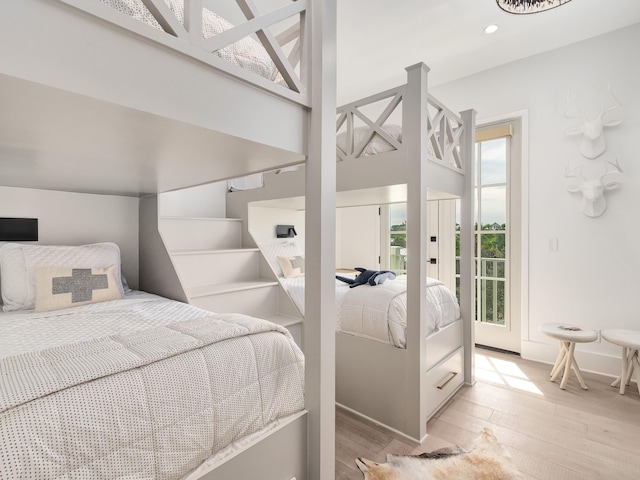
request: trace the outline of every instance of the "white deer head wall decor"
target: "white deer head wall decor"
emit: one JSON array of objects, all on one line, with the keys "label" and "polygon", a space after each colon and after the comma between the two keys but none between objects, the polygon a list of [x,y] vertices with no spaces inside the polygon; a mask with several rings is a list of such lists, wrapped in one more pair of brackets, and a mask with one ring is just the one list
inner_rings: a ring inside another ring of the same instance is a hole
[{"label": "white deer head wall decor", "polygon": [[607,121],[603,118],[607,113],[621,106],[620,102],[615,98],[611,91],[610,85],[607,85],[604,96],[609,98],[614,103],[605,108],[603,101],[600,104],[600,111],[592,118],[587,118],[583,111],[582,116],[568,115],[569,106],[576,96],[568,95],[565,103],[564,114],[565,118],[572,119],[581,119],[582,125],[570,128],[565,132],[569,135],[582,135],[582,141],[580,147],[580,153],[586,158],[593,159],[605,152],[606,146],[604,132],[605,128],[619,125],[622,120],[613,120]]},{"label": "white deer head wall decor", "polygon": [[[598,217],[602,215],[606,209],[606,203],[605,192],[619,187],[621,183],[614,180],[604,180],[610,175],[623,172],[616,159],[615,164],[610,162],[605,162],[605,171],[596,178],[590,179],[585,178],[582,174],[582,166],[576,167],[566,171],[565,177],[580,177],[580,182],[575,184],[569,185],[568,191],[572,193],[582,193],[582,199],[581,207],[584,214],[590,217]],[[609,170],[609,166],[613,166],[613,170]],[[578,173],[574,173],[577,169]]]}]

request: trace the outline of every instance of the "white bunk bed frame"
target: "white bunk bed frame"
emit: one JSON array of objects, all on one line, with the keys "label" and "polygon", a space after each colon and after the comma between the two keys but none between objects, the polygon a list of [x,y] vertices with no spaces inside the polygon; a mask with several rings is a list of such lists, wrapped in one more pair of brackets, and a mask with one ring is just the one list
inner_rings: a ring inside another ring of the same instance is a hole
[{"label": "white bunk bed frame", "polygon": [[[407,84],[338,108],[337,130],[346,127],[347,151],[338,150],[338,190],[349,190],[374,186],[407,184],[407,248],[408,266],[406,350],[340,332],[336,332],[336,399],[339,404],[419,442],[425,439],[428,419],[465,383],[474,384],[473,351],[474,274],[473,257],[473,181],[475,130],[475,111],[469,110],[457,115],[427,92],[428,67],[422,63],[407,68]],[[427,198],[431,195],[442,199],[444,193],[461,199],[460,320],[427,336],[426,307]],[[398,142],[383,129],[384,124],[398,106],[402,106],[402,142]],[[366,157],[361,154],[365,146],[376,133],[394,147],[392,151]],[[365,106],[388,100],[388,106],[374,120],[363,113]],[[368,126],[368,133],[358,145],[354,140],[354,126],[356,119]]]},{"label": "white bunk bed frame", "polygon": [[[338,404],[418,442],[425,439],[427,421],[462,385],[475,383],[473,363],[474,336],[473,332],[474,304],[473,221],[473,181],[475,130],[475,111],[469,110],[457,115],[427,92],[428,67],[422,63],[407,68],[407,83],[338,108],[335,131],[346,134],[346,149],[337,149],[337,203],[339,207],[383,203],[401,185],[406,185],[407,224],[411,226],[407,231],[408,267],[406,350],[337,331],[336,336],[336,400]],[[459,198],[461,202],[460,320],[428,336],[425,311],[427,233],[427,199]],[[295,172],[265,175],[264,188],[227,194],[227,208],[232,214],[247,219],[249,203],[288,198],[297,209],[304,194],[304,167]],[[367,156],[362,151],[376,133],[390,144],[392,150]],[[393,115],[401,110],[402,141],[392,137],[383,127],[388,121],[399,122]],[[357,124],[368,127],[367,133],[356,142],[354,133]],[[367,107],[375,104],[376,118],[367,115]]]},{"label": "white bunk bed frame", "polygon": [[[0,186],[133,196],[148,199],[159,193],[273,169],[305,161],[308,169],[307,188],[315,196],[309,202],[308,226],[324,233],[307,244],[307,259],[320,267],[309,279],[314,288],[309,295],[304,349],[306,357],[306,410],[286,424],[249,445],[200,478],[213,479],[259,478],[269,480],[331,479],[334,475],[334,391],[335,333],[326,317],[331,315],[333,280],[323,270],[331,270],[334,256],[335,138],[333,131],[335,96],[335,0],[298,0],[275,11],[263,13],[249,0],[236,0],[247,21],[205,42],[201,37],[202,6],[214,10],[209,0],[185,0],[185,26],[173,19],[162,0],[142,0],[165,31],[157,30],[90,0],[11,0],[0,15],[0,42],[11,47],[3,50],[0,71],[0,175]],[[277,66],[287,86],[278,85],[220,60],[210,52],[254,33]],[[157,224],[155,202],[147,209],[142,201],[140,210],[141,236],[149,222]],[[267,27],[292,16],[296,25],[273,36]],[[140,280],[153,273],[153,265],[141,265]],[[281,46],[294,42],[287,55]]]}]

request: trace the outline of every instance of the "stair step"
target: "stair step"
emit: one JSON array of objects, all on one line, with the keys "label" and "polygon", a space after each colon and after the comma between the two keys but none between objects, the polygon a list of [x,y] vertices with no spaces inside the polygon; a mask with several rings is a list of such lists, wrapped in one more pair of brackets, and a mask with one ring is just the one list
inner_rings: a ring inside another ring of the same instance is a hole
[{"label": "stair step", "polygon": [[199,250],[224,250],[241,248],[242,219],[188,217],[160,217],[158,228],[166,248],[170,251]]},{"label": "stair step", "polygon": [[280,313],[273,314],[263,317],[264,319],[280,325],[286,327],[302,323],[302,318],[284,314]]},{"label": "stair step", "polygon": [[163,220],[181,220],[194,221],[192,220],[201,221],[224,222],[242,222],[242,219],[236,218],[224,218],[202,217],[194,217],[172,216],[161,216],[160,219]]},{"label": "stair step", "polygon": [[250,282],[238,282],[215,285],[208,285],[186,288],[186,293],[189,298],[196,298],[227,293],[237,292],[247,290],[269,287],[278,285],[280,283],[276,281],[252,281]]},{"label": "stair step", "polygon": [[259,254],[257,249],[226,249],[224,250],[182,250],[171,253],[171,258],[178,275],[186,286],[216,285],[243,282],[260,281],[259,270]]},{"label": "stair step", "polygon": [[170,255],[180,256],[183,255],[197,255],[220,254],[229,254],[251,252],[258,252],[261,250],[258,248],[241,248],[239,249],[218,249],[204,250],[200,249],[188,250],[181,250],[171,251]]}]

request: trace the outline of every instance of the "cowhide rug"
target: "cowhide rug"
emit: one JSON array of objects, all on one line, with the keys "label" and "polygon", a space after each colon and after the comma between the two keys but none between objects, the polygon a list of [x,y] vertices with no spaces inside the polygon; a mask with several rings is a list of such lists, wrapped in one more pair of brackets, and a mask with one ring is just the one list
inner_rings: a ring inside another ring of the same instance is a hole
[{"label": "cowhide rug", "polygon": [[364,476],[365,480],[510,480],[520,480],[524,478],[515,467],[508,452],[497,440],[490,429],[485,428],[471,444],[463,447],[444,448],[436,451],[413,456],[387,455],[387,463],[379,464],[363,458],[357,458],[356,464]]}]

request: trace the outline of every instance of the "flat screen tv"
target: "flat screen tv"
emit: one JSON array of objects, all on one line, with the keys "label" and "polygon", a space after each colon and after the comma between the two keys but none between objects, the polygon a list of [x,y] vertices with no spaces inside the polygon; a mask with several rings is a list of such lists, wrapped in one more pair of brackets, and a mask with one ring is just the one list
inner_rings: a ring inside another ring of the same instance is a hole
[{"label": "flat screen tv", "polygon": [[0,218],[0,241],[38,241],[38,219],[34,218]]}]

